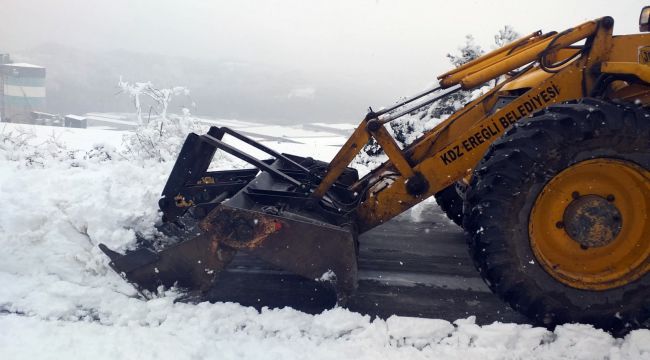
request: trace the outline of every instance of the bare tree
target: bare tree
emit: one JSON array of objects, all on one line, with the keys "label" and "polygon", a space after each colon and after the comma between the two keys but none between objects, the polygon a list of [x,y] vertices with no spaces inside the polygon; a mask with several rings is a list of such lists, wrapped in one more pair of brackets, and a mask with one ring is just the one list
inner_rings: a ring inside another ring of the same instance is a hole
[{"label": "bare tree", "polygon": [[[189,97],[190,91],[186,87],[178,86],[167,88],[157,88],[150,82],[126,82],[120,77],[118,84],[122,93],[128,94],[133,100],[138,121],[138,125],[134,131],[124,136],[123,141],[125,155],[135,158],[144,158],[155,159],[159,161],[166,161],[174,159],[181,147],[186,135],[197,127],[187,107],[181,109],[182,115],[170,114],[168,110],[172,97],[179,96]],[[154,102],[145,121],[142,116],[143,99]],[[151,111],[156,112],[152,118]]]}]

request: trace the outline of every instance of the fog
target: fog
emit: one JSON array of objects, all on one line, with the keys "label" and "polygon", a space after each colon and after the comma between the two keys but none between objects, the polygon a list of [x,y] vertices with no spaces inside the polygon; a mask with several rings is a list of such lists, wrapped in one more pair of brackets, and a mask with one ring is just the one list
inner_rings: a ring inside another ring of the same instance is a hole
[{"label": "fog", "polygon": [[119,76],[136,81],[150,80],[161,86],[185,85],[192,90],[193,112],[204,115],[281,122],[320,121],[356,121],[370,105],[381,106],[399,97],[414,93],[434,83],[436,75],[450,67],[445,55],[463,43],[465,34],[471,34],[488,51],[498,30],[508,23],[522,34],[538,30],[562,30],[587,20],[606,15],[615,17],[615,33],[636,32],[639,11],[645,2],[600,0],[584,1],[500,1],[330,0],[236,1],[196,0],[175,1],[161,0],[122,0],[100,1],[76,0],[3,0],[0,15],[0,51],[10,53],[15,60],[33,62],[48,67],[48,107],[55,112],[127,111],[130,106],[128,98],[114,94]]}]

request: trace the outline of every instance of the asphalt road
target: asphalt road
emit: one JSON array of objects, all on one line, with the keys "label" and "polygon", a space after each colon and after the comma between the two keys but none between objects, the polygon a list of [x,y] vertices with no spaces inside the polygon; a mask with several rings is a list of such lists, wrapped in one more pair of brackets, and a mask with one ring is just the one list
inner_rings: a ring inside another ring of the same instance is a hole
[{"label": "asphalt road", "polygon": [[[422,221],[414,221],[410,213],[392,220],[360,236],[359,273],[359,289],[345,306],[351,310],[370,315],[385,318],[391,315],[413,316],[445,319],[451,321],[475,314],[478,323],[484,324],[496,321],[526,323],[526,319],[512,310],[491,293],[479,276],[467,254],[463,231],[448,220],[436,206],[424,207],[419,216]],[[256,259],[239,254],[219,280],[209,297],[210,301],[231,301],[260,308],[264,306],[273,307],[289,306],[311,313],[316,313],[335,305],[335,294],[322,285],[272,268]]]}]

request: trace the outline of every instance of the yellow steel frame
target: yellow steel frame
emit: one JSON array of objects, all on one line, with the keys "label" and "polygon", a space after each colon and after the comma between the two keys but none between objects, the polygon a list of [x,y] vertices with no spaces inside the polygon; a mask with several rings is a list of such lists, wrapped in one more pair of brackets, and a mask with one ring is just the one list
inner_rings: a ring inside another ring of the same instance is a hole
[{"label": "yellow steel frame", "polygon": [[[537,76],[526,92],[498,110],[492,110],[499,96],[511,81],[522,81],[526,75],[509,79],[477,99],[425,134],[404,150],[400,149],[383,125],[371,124],[378,119],[364,119],[332,161],[324,178],[313,194],[317,199],[323,196],[372,136],[388,156],[388,161],[350,187],[364,197],[356,211],[358,228],[363,232],[395,216],[457,181],[469,176],[491,143],[502,135],[514,123],[552,104],[588,96],[602,74],[622,74],[634,76],[642,83],[650,82],[650,67],[638,61],[639,54],[632,57],[610,56],[615,48],[617,53],[633,53],[644,44],[650,45],[650,38],[645,35],[612,36],[613,21],[609,16],[585,23],[561,33],[533,33],[440,76],[440,85],[444,88],[459,85],[464,89],[472,89],[507,73],[537,61],[542,55],[555,61],[577,53],[570,46],[582,40],[587,41],[581,56],[544,76]],[[417,180],[422,186],[415,189],[407,183]],[[542,70],[536,64],[527,74]],[[637,93],[648,88],[643,84]]]}]

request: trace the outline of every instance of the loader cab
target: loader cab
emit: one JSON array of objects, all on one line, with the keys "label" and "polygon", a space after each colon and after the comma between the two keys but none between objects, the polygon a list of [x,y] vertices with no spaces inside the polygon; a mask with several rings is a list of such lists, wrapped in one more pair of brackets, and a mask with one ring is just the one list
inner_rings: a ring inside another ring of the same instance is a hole
[{"label": "loader cab", "polygon": [[650,30],[650,6],[646,6],[644,7],[643,7],[640,14],[639,23],[639,31],[642,32],[649,32]]}]

